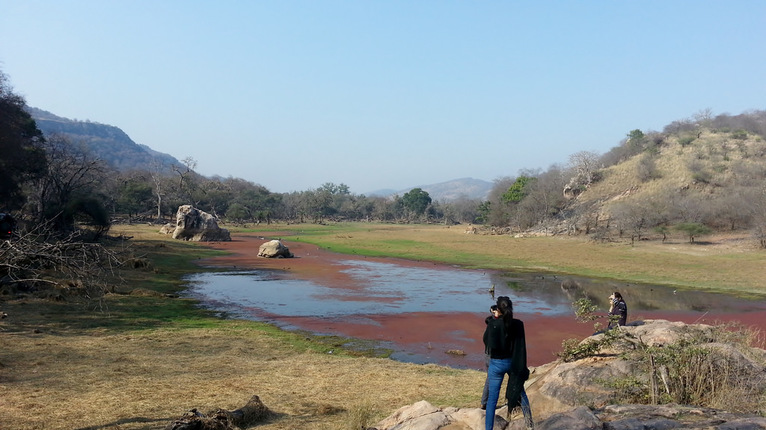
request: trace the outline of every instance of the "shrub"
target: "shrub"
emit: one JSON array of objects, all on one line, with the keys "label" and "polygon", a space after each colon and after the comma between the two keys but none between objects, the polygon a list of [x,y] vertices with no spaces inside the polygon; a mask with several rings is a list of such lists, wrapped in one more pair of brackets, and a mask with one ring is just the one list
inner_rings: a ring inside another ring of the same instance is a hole
[{"label": "shrub", "polygon": [[690,145],[695,139],[696,141],[696,137],[692,136],[683,136],[685,137],[680,137],[678,143],[683,147]]},{"label": "shrub", "polygon": [[743,130],[740,129],[735,131],[731,133],[732,138],[739,140],[745,140],[749,137],[747,131]]}]

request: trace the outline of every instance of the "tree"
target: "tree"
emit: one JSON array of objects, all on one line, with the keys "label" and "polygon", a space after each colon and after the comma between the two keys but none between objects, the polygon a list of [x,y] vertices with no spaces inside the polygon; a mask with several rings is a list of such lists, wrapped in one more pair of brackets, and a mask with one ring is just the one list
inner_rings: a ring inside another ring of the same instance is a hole
[{"label": "tree", "polygon": [[195,199],[195,193],[198,187],[197,180],[196,181],[198,175],[194,172],[198,162],[191,157],[187,157],[182,160],[183,167],[177,165],[172,167],[175,172],[179,175],[179,183],[178,188],[181,195],[183,196],[187,203],[193,206],[198,206],[198,200]]},{"label": "tree", "polygon": [[[553,165],[545,173],[534,173],[534,180],[530,180],[524,187],[524,192],[525,196],[521,202],[516,207],[517,214],[516,218],[519,222],[521,227],[530,227],[536,224],[541,223],[558,214],[565,205],[566,201],[562,192],[565,185],[564,172],[559,166]],[[524,176],[532,176],[531,172]]]},{"label": "tree", "polygon": [[240,221],[244,221],[252,218],[250,212],[243,204],[234,202],[229,206],[226,212],[226,217],[231,220]]},{"label": "tree", "polygon": [[578,182],[586,186],[594,182],[596,178],[595,173],[597,168],[599,157],[597,153],[589,151],[581,151],[570,155],[569,160],[570,164],[575,170],[578,178]]},{"label": "tree", "polygon": [[142,211],[151,206],[152,195],[153,193],[151,185],[140,177],[135,177],[125,180],[121,185],[117,199],[118,209],[128,214],[129,220],[132,214],[137,214]]},{"label": "tree", "polygon": [[641,202],[629,200],[631,201],[620,201],[611,205],[610,210],[610,214],[614,221],[617,225],[621,235],[626,230],[631,234],[631,244],[636,240],[641,240],[644,234],[648,229],[657,225],[657,219],[653,217],[654,211],[650,206]]},{"label": "tree", "polygon": [[708,227],[702,224],[698,223],[681,223],[674,228],[687,234],[689,238],[689,243],[694,243],[695,239],[697,236],[710,234],[712,230]]},{"label": "tree", "polygon": [[68,211],[93,207],[93,201],[85,206],[70,206],[71,202],[84,199],[92,199],[100,196],[101,184],[106,182],[107,167],[102,161],[94,157],[83,145],[72,142],[66,137],[62,135],[53,135],[44,143],[47,157],[47,171],[45,175],[34,183],[36,192],[33,197],[37,210],[36,217],[39,223],[45,220],[56,220],[57,227],[64,229],[72,227],[73,215],[67,216]]},{"label": "tree", "polygon": [[494,184],[489,194],[487,202],[482,205],[482,210],[487,212],[483,217],[483,222],[493,226],[502,227],[508,225],[510,220],[509,207],[503,200],[503,196],[514,183],[515,179],[507,176],[493,180]]},{"label": "tree", "polygon": [[153,192],[155,199],[157,212],[156,221],[159,222],[162,220],[162,216],[163,200],[166,195],[166,189],[170,188],[166,184],[168,181],[168,177],[163,174],[164,168],[158,159],[152,160],[150,173],[153,185]]},{"label": "tree", "polygon": [[503,202],[508,203],[519,203],[526,196],[528,192],[526,188],[529,183],[536,179],[533,177],[523,175],[518,177],[515,181],[502,196]]},{"label": "tree", "polygon": [[241,204],[247,211],[250,216],[246,219],[271,222],[272,215],[277,209],[278,204],[281,200],[279,196],[268,191],[265,187],[244,181],[244,183],[238,183],[239,190],[232,204],[237,203]]},{"label": "tree", "polygon": [[7,209],[18,209],[24,202],[24,194],[22,190],[22,185],[29,181],[37,179],[44,175],[46,170],[46,162],[45,153],[42,145],[45,140],[42,133],[37,127],[36,123],[25,109],[27,104],[22,97],[14,94],[5,74],[0,70],[0,201]]},{"label": "tree", "polygon": [[420,188],[414,188],[403,195],[401,199],[404,208],[408,210],[412,214],[416,216],[422,216],[432,201],[430,195],[425,191]]}]

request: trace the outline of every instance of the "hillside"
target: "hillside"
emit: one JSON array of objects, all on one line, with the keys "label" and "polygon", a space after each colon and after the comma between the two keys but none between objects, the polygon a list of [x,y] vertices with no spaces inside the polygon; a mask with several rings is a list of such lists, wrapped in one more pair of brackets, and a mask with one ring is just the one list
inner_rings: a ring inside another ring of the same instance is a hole
[{"label": "hillside", "polygon": [[[763,186],[766,176],[766,113],[754,112],[734,117],[724,115],[705,122],[685,124],[683,128],[671,123],[663,132],[638,133],[601,157],[599,167],[588,175],[579,174],[570,184],[570,188],[578,190],[572,198],[565,217],[573,224],[578,223],[578,230],[608,229],[639,238],[658,226],[669,226],[681,223],[700,223],[718,230],[731,230],[766,227],[766,197]],[[593,177],[589,182],[581,180],[583,176]],[[742,124],[743,117],[749,120],[741,127],[734,127]]]},{"label": "hillside", "polygon": [[[76,142],[82,142],[96,157],[105,161],[111,166],[120,171],[135,170],[153,170],[158,163],[165,171],[170,172],[170,166],[181,165],[180,161],[170,155],[158,152],[145,145],[137,144],[122,130],[115,126],[86,121],[71,120],[38,108],[28,107],[28,110],[45,136],[61,134]],[[371,196],[382,196],[401,195],[417,187],[427,191],[434,201],[450,202],[461,198],[482,200],[486,198],[492,186],[491,182],[470,178],[464,178],[428,185],[413,186],[403,190],[381,190],[367,193]]]},{"label": "hillside", "polygon": [[152,150],[147,146],[137,144],[123,131],[117,127],[93,122],[73,120],[57,116],[49,112],[36,108],[29,107],[28,110],[45,136],[57,134],[65,135],[73,141],[83,143],[98,158],[103,160],[116,169],[122,171],[137,169],[151,170],[157,163],[164,169],[169,169],[169,166],[182,164],[172,156]]}]

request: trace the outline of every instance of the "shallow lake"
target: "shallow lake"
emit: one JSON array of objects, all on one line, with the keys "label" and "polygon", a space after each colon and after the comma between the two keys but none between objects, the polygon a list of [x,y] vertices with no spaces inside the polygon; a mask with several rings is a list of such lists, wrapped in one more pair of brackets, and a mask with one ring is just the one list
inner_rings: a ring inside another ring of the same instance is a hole
[{"label": "shallow lake", "polygon": [[392,359],[418,363],[434,363],[463,368],[483,369],[483,322],[495,297],[503,295],[512,298],[515,316],[525,321],[530,365],[539,365],[554,360],[562,340],[573,337],[583,338],[594,331],[593,323],[577,323],[574,317],[573,300],[588,296],[604,313],[608,307],[608,296],[614,291],[621,292],[629,307],[629,322],[640,319],[671,319],[689,323],[739,320],[746,324],[762,325],[766,315],[766,305],[759,301],[749,301],[726,295],[607,280],[581,278],[554,274],[505,273],[462,269],[444,265],[414,266],[393,261],[370,260],[351,257],[328,263],[328,270],[337,270],[347,281],[337,283],[297,277],[285,270],[261,269],[198,273],[188,277],[187,296],[198,300],[207,308],[219,312],[222,316],[267,321],[289,330],[300,329],[315,333],[369,339],[393,351]]}]

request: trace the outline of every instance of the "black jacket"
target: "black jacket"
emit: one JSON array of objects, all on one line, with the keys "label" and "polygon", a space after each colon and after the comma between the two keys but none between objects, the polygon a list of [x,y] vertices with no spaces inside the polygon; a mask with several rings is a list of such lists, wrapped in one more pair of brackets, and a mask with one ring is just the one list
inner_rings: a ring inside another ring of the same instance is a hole
[{"label": "black jacket", "polygon": [[501,359],[510,358],[512,365],[507,386],[506,396],[509,405],[519,405],[524,382],[529,378],[529,370],[527,366],[527,359],[524,324],[521,320],[512,319],[508,330],[501,318],[489,320],[484,335],[485,348],[490,358]]}]

